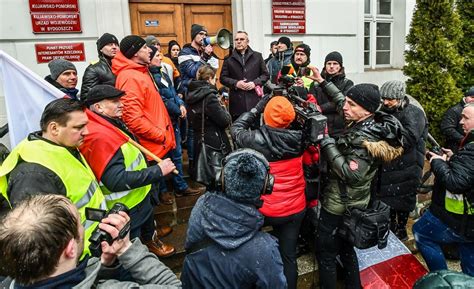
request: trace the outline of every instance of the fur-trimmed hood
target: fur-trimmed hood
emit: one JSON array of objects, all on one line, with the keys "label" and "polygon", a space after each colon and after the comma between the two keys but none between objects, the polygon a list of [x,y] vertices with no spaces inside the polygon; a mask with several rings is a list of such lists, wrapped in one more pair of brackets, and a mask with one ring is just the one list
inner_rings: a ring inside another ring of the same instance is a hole
[{"label": "fur-trimmed hood", "polygon": [[367,148],[368,151],[371,156],[382,161],[387,163],[399,157],[403,154],[403,147],[399,146],[400,147],[394,147],[392,146],[387,142],[383,140],[379,140],[381,141],[372,142],[368,141],[363,141],[362,145]]}]

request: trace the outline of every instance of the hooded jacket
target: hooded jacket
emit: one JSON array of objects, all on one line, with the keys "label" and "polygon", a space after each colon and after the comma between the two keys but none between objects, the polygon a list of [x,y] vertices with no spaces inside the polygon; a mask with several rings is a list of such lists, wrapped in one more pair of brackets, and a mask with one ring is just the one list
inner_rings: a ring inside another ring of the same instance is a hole
[{"label": "hooded jacket", "polygon": [[422,110],[410,103],[407,96],[399,107],[390,113],[397,118],[403,126],[403,133],[404,141],[403,145],[404,151],[402,156],[388,163],[382,164],[373,183],[373,188],[379,199],[395,210],[407,211],[411,211],[415,208],[417,189],[419,186],[422,178],[425,155],[425,141],[428,130],[426,118]]},{"label": "hooded jacket", "polygon": [[190,82],[188,94],[185,101],[188,106],[188,116],[194,130],[195,149],[195,157],[199,155],[200,150],[202,127],[202,112],[204,101],[205,101],[204,139],[205,143],[216,149],[222,149],[226,153],[231,151],[230,143],[225,130],[231,123],[231,119],[230,115],[226,110],[218,101],[216,88],[205,81],[198,80]]},{"label": "hooded jacket", "polygon": [[[401,133],[402,127],[399,121],[393,116],[380,112],[376,112],[375,116],[370,117],[349,127],[346,133],[339,138],[337,142],[331,141],[323,141],[321,144],[323,155],[327,161],[329,169],[328,178],[323,189],[322,207],[328,212],[335,215],[342,215],[346,211],[346,207],[356,207],[362,209],[366,208],[370,199],[370,190],[371,184],[378,167],[381,162],[388,162],[398,157],[402,154],[403,150],[401,146]],[[348,198],[347,204],[344,204],[341,199],[341,186],[345,186],[347,192]]]},{"label": "hooded jacket", "polygon": [[117,75],[116,84],[116,88],[127,92],[121,99],[123,106],[123,114],[122,118],[129,128],[132,133],[137,136],[141,144],[153,153],[159,157],[163,157],[168,151],[175,148],[175,138],[172,123],[165,106],[149,72],[148,67],[134,62],[127,58],[119,51],[112,61],[112,72]]},{"label": "hooded jacket", "polygon": [[141,243],[139,239],[135,239],[127,251],[117,258],[120,263],[131,275],[136,282],[126,281],[120,281],[109,278],[120,268],[116,267],[105,267],[101,265],[100,259],[95,257],[87,259],[81,262],[77,268],[61,275],[44,280],[30,286],[20,286],[12,279],[8,278],[0,282],[0,287],[12,289],[17,288],[22,288],[26,289],[33,288],[73,288],[78,289],[101,288],[106,289],[135,288],[147,288],[166,289],[181,288],[181,283],[170,269],[167,267]]},{"label": "hooded jacket", "polygon": [[243,114],[232,124],[231,131],[232,137],[238,147],[251,148],[263,154],[270,164],[270,173],[274,175],[275,181],[272,194],[262,196],[263,205],[260,210],[265,216],[274,217],[283,217],[298,213],[304,210],[306,205],[305,196],[305,184],[302,159],[303,151],[303,131],[297,130],[278,128],[274,128],[264,125],[255,130],[248,130],[257,118],[257,114],[253,110]]},{"label": "hooded jacket", "polygon": [[286,280],[283,273],[283,266],[276,240],[268,234],[260,231],[264,219],[255,206],[238,203],[217,192],[208,192],[199,198],[191,213],[185,246],[186,250],[189,252],[184,261],[181,279],[184,288],[269,288],[273,289],[286,288]]},{"label": "hooded jacket", "polygon": [[248,111],[256,105],[261,98],[257,94],[255,90],[242,90],[236,87],[237,82],[244,79],[248,82],[254,82],[256,86],[263,86],[268,81],[269,77],[268,72],[262,57],[261,53],[253,51],[249,46],[243,54],[234,49],[230,57],[224,61],[220,77],[221,83],[229,88],[229,107],[230,113],[234,120],[243,113]]}]

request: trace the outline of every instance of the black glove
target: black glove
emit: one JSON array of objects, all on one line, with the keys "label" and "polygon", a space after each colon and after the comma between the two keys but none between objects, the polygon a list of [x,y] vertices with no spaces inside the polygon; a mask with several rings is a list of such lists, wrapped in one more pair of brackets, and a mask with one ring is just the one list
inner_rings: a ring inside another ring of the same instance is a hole
[{"label": "black glove", "polygon": [[323,148],[327,146],[332,144],[335,145],[335,143],[336,143],[334,138],[330,137],[326,137],[322,139],[320,143],[322,149]]},{"label": "black glove", "polygon": [[263,96],[261,100],[257,103],[255,107],[254,107],[257,113],[262,113],[266,105],[270,99],[271,98],[271,94],[266,94],[268,95]]}]

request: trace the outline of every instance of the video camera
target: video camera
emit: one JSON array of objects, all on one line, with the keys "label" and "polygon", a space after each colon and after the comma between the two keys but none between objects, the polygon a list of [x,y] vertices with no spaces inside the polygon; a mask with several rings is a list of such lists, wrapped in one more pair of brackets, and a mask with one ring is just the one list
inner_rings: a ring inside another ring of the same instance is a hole
[{"label": "video camera", "polygon": [[[444,154],[439,144],[429,132],[427,135],[427,140],[431,146],[429,150],[429,152],[431,152],[441,156]],[[431,155],[427,152],[425,155],[427,160],[429,161],[431,159]]]},{"label": "video camera", "polygon": [[302,129],[304,133],[304,138],[308,146],[309,145],[316,145],[324,138],[327,122],[327,117],[321,114],[314,103],[307,101],[307,93],[305,87],[295,86],[295,78],[287,74],[291,68],[288,66],[284,66],[281,71],[281,77],[279,78],[278,85],[273,91],[273,95],[281,95],[286,97],[293,104],[296,114],[296,123],[297,128]]},{"label": "video camera", "polygon": [[[102,253],[101,245],[102,241],[106,241],[110,246],[115,241],[110,234],[103,230],[97,227],[92,233],[89,239],[90,243],[89,248],[92,256],[97,257],[101,257]],[[115,203],[114,205],[108,212],[104,210],[90,208],[86,208],[86,219],[92,221],[101,222],[105,218],[111,214],[117,214],[121,211],[125,211],[128,215],[129,211],[127,206],[121,203]],[[120,230],[118,238],[121,239],[125,238],[129,232],[131,227],[129,222]]]}]

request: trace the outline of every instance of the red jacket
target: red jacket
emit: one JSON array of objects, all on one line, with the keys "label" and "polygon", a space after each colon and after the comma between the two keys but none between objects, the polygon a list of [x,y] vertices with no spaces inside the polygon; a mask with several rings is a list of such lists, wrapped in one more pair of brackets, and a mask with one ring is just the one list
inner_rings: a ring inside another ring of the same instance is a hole
[{"label": "red jacket", "polygon": [[305,182],[303,172],[302,156],[290,159],[270,162],[270,173],[275,176],[275,181],[272,193],[273,194],[261,196],[264,202],[262,208],[260,208],[260,212],[265,216],[272,217],[283,217],[298,213],[305,209],[306,204],[305,195]]},{"label": "red jacket", "polygon": [[148,71],[148,67],[134,62],[127,58],[119,51],[112,61],[112,71],[117,77],[115,87],[126,92],[126,95],[120,98],[124,106],[122,118],[129,128],[132,133],[137,136],[141,144],[153,153],[159,157],[163,157],[168,151],[175,148],[175,138],[172,124],[166,108],[160,96]]}]

